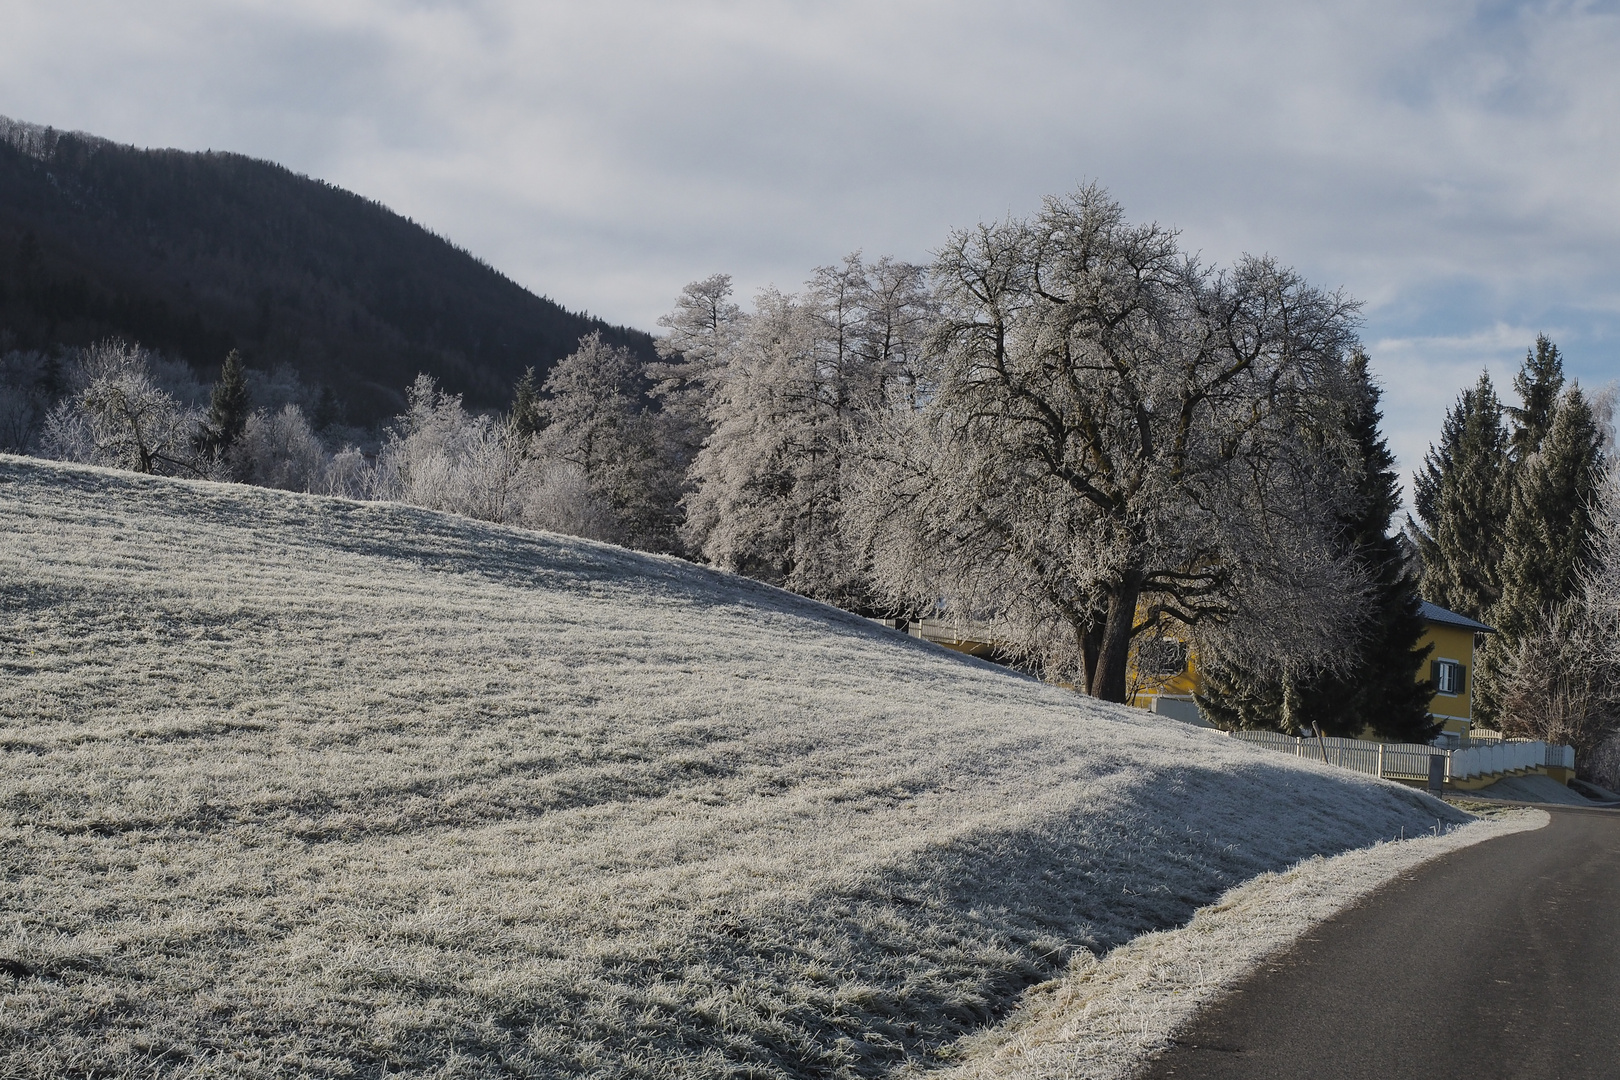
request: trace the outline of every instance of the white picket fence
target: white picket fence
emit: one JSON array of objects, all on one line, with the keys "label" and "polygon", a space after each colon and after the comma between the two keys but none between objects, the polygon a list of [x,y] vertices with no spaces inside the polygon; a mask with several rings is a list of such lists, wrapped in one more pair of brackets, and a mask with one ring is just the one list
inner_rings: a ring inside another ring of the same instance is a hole
[{"label": "white picket fence", "polygon": [[1540,741],[1506,741],[1498,744],[1449,750],[1422,744],[1388,743],[1339,738],[1301,738],[1268,731],[1231,731],[1228,736],[1295,756],[1318,760],[1363,773],[1393,779],[1428,780],[1430,756],[1444,756],[1446,781],[1461,781],[1545,766],[1574,768],[1574,750],[1571,746],[1549,745]]}]

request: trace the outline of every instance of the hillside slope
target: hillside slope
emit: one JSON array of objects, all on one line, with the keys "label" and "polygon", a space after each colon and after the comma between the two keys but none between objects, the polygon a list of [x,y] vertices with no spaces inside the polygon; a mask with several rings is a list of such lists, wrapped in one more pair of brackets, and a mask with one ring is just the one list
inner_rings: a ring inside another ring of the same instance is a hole
[{"label": "hillside slope", "polygon": [[269,163],[229,153],[137,149],[90,136],[45,129],[0,117],[0,348],[42,349],[119,336],[180,355],[209,377],[233,346],[256,368],[292,365],[310,385],[332,387],[354,423],[367,424],[401,411],[404,387],[420,372],[428,372],[474,407],[505,407],[525,365],[543,371],[594,330],[651,358],[650,336],[571,312],[526,290],[461,249],[373,201]]},{"label": "hillside slope", "polygon": [[1418,793],[1269,753],[1146,714],[1091,702],[751,582],[672,560],[414,510],[0,457],[0,838],[6,866],[0,886],[1,1071],[7,1075],[368,1076],[391,1070],[434,1076],[861,1076],[948,1060],[957,1037],[1003,1014],[1023,987],[1061,971],[1075,949],[1105,950],[1147,929],[1177,924],[1239,879],[1460,816]]}]

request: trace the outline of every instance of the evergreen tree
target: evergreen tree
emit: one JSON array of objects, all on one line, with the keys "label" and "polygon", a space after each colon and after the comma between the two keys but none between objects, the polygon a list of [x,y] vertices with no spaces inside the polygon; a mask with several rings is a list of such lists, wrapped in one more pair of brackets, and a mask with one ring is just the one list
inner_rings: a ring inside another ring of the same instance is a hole
[{"label": "evergreen tree", "polygon": [[[1604,470],[1603,434],[1591,406],[1577,385],[1566,391],[1551,410],[1532,414],[1535,422],[1548,421],[1543,437],[1535,440],[1521,428],[1515,439],[1530,452],[1516,463],[1510,512],[1505,527],[1505,547],[1501,573],[1502,593],[1488,620],[1498,632],[1480,657],[1475,684],[1475,708],[1484,718],[1494,718],[1500,710],[1506,662],[1523,640],[1580,590],[1583,574],[1590,568],[1593,509]],[[1524,413],[1529,414],[1532,398],[1527,393]]]},{"label": "evergreen tree", "polygon": [[1360,387],[1360,401],[1346,418],[1346,433],[1359,450],[1356,480],[1356,512],[1340,519],[1341,542],[1366,571],[1374,592],[1354,662],[1342,672],[1297,683],[1255,672],[1218,668],[1205,670],[1199,704],[1215,721],[1225,727],[1293,730],[1319,724],[1327,734],[1354,737],[1367,730],[1396,741],[1428,742],[1439,726],[1428,713],[1432,687],[1419,677],[1430,648],[1419,646],[1425,630],[1417,587],[1401,538],[1390,529],[1400,501],[1394,458],[1380,432],[1380,389],[1371,379],[1366,355],[1358,350],[1351,359],[1350,374]]},{"label": "evergreen tree", "polygon": [[1561,356],[1557,347],[1544,335],[1538,335],[1533,349],[1528,351],[1524,362],[1514,380],[1514,387],[1520,398],[1520,406],[1505,409],[1515,425],[1510,441],[1514,462],[1522,462],[1539,449],[1542,441],[1552,426],[1564,380]]},{"label": "evergreen tree", "polygon": [[1486,620],[1500,596],[1505,527],[1512,492],[1508,434],[1502,420],[1502,410],[1488,373],[1482,373],[1475,387],[1465,390],[1445,419],[1439,444],[1430,446],[1422,469],[1414,478],[1414,500],[1419,522],[1410,524],[1422,561],[1421,595],[1433,603],[1475,619]]},{"label": "evergreen tree", "polygon": [[515,384],[513,402],[508,418],[509,429],[517,439],[520,447],[527,448],[535,436],[539,435],[546,425],[539,384],[536,379],[534,367],[526,367],[523,377]]},{"label": "evergreen tree", "polygon": [[1507,542],[1503,570],[1503,596],[1493,612],[1494,624],[1504,635],[1522,636],[1549,610],[1574,595],[1588,566],[1593,507],[1603,471],[1603,434],[1590,405],[1577,385],[1566,392],[1559,401],[1550,426],[1538,449],[1519,466],[1507,527]]},{"label": "evergreen tree", "polygon": [[624,543],[641,549],[668,552],[681,551],[675,532],[682,480],[679,455],[669,449],[658,414],[651,411],[640,360],[625,347],[609,345],[596,331],[580,340],[579,348],[554,367],[542,388],[546,396],[535,405],[543,432],[535,446],[543,456],[575,466],[586,479],[593,494],[613,511]]},{"label": "evergreen tree", "polygon": [[1224,730],[1270,730],[1295,734],[1303,720],[1291,723],[1285,714],[1284,687],[1280,680],[1268,677],[1267,673],[1230,664],[1200,667],[1196,699],[1200,712],[1211,722]]},{"label": "evergreen tree", "polygon": [[1361,386],[1362,404],[1348,417],[1347,432],[1361,451],[1357,484],[1360,512],[1342,521],[1345,540],[1369,575],[1374,591],[1369,619],[1362,636],[1357,663],[1345,674],[1318,679],[1300,689],[1305,719],[1318,722],[1331,733],[1355,736],[1368,727],[1381,736],[1400,741],[1427,742],[1439,728],[1428,712],[1433,688],[1420,675],[1431,647],[1419,645],[1425,632],[1417,581],[1411,573],[1400,540],[1390,529],[1401,502],[1394,456],[1379,430],[1381,391],[1369,376],[1367,356],[1358,351],[1351,361],[1351,373]]},{"label": "evergreen tree", "polygon": [[209,413],[197,440],[197,448],[213,461],[222,460],[242,437],[251,408],[244,367],[239,353],[233,349],[228,353],[212,391]]}]

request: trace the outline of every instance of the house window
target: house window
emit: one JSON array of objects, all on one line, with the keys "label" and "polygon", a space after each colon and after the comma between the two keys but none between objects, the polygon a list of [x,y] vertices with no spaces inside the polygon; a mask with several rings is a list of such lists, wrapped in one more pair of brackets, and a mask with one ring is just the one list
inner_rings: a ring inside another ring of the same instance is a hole
[{"label": "house window", "polygon": [[1448,694],[1459,694],[1463,691],[1465,667],[1461,663],[1450,660],[1439,660],[1434,662],[1433,678],[1438,692]]},{"label": "house window", "polygon": [[1163,679],[1177,676],[1187,668],[1188,648],[1187,643],[1172,639],[1161,638],[1142,642],[1138,649],[1138,667],[1141,674],[1146,677]]}]

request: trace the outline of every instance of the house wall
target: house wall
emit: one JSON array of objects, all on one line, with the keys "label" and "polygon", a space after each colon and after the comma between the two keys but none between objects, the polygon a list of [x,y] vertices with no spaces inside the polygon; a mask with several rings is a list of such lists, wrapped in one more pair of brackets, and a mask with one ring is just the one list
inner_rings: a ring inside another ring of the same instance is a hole
[{"label": "house wall", "polygon": [[1189,649],[1186,665],[1180,673],[1168,678],[1149,678],[1138,673],[1133,664],[1127,674],[1128,685],[1133,691],[1129,704],[1153,710],[1155,699],[1161,697],[1191,702],[1199,686],[1196,655]]},{"label": "house wall", "polygon": [[1445,731],[1456,734],[1467,734],[1472,724],[1472,697],[1474,674],[1474,632],[1469,630],[1427,622],[1421,644],[1434,645],[1428,662],[1418,673],[1419,682],[1431,678],[1432,663],[1437,660],[1452,660],[1464,665],[1463,690],[1457,694],[1435,693],[1431,699],[1430,713],[1445,722]]},{"label": "house wall", "polygon": [[[1427,681],[1431,676],[1431,663],[1436,660],[1451,660],[1462,664],[1464,669],[1463,690],[1457,694],[1434,693],[1430,703],[1430,713],[1443,721],[1445,732],[1466,736],[1472,725],[1472,697],[1474,670],[1474,631],[1426,621],[1421,645],[1433,645],[1428,662],[1417,673],[1418,681]],[[1157,680],[1145,678],[1132,671],[1131,676],[1134,688],[1130,704],[1153,710],[1157,698],[1190,702],[1198,687],[1197,658],[1190,654],[1185,670],[1172,678]]]}]

